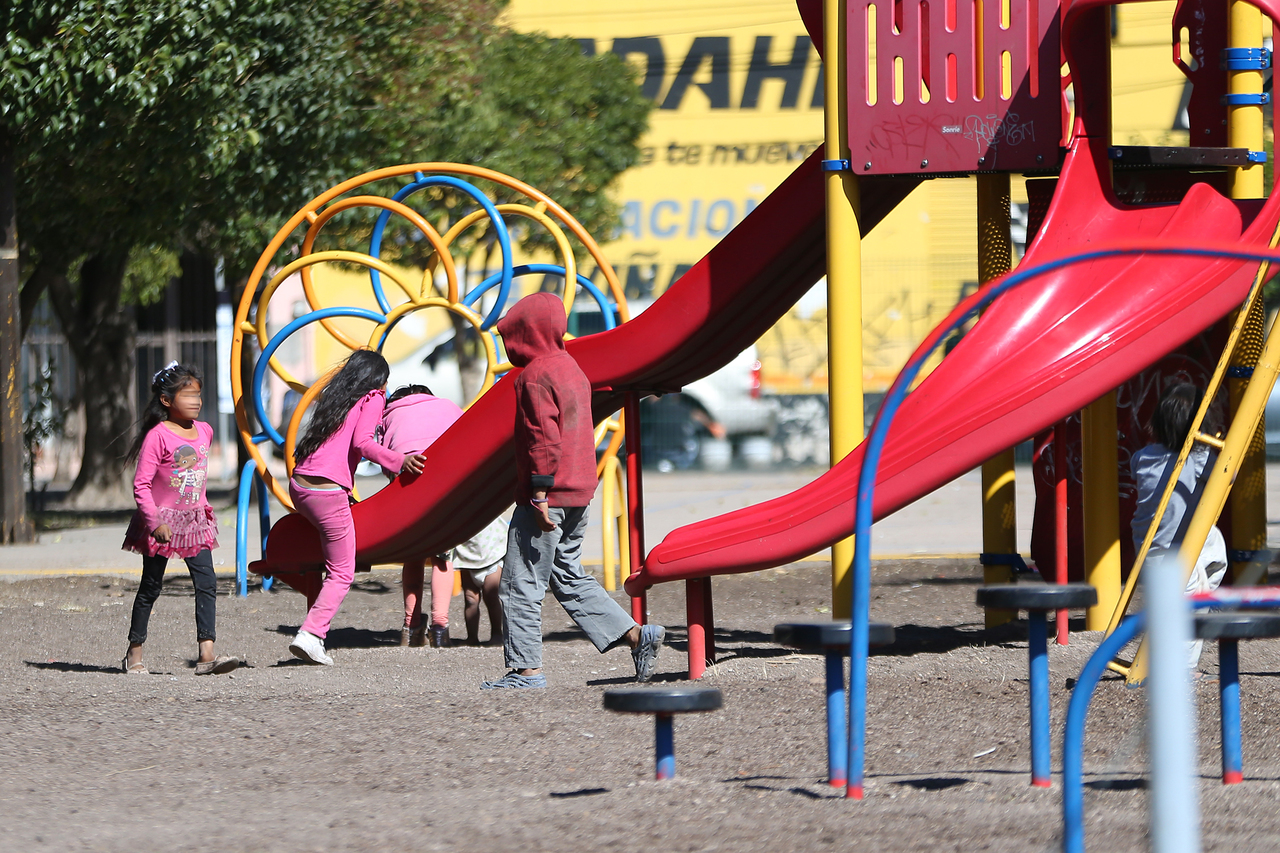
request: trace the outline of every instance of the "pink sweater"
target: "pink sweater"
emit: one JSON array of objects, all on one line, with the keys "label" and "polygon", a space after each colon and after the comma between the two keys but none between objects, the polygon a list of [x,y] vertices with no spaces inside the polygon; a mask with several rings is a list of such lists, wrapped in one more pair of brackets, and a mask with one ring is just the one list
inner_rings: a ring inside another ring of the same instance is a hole
[{"label": "pink sweater", "polygon": [[365,458],[388,469],[399,473],[406,454],[390,450],[378,443],[374,432],[381,423],[385,405],[385,393],[379,390],[368,393],[351,409],[341,427],[331,435],[309,456],[295,467],[294,473],[309,477],[325,478],[341,485],[349,491],[353,487],[354,472],[361,459]]},{"label": "pink sweater", "polygon": [[[194,440],[179,436],[162,423],[152,428],[144,438],[139,453],[134,483],[134,493],[137,509],[127,532],[123,548],[150,556],[193,557],[206,548],[217,547],[216,519],[205,495],[209,449],[213,432],[209,424],[196,421],[197,436]],[[150,534],[162,524],[169,525],[173,536],[168,543],[160,543]]]},{"label": "pink sweater", "polygon": [[[424,451],[462,415],[462,409],[450,400],[424,394],[413,394],[388,403],[383,418],[384,435],[383,444],[390,450],[408,453],[419,453]],[[388,476],[393,476],[399,470],[383,466]]]}]

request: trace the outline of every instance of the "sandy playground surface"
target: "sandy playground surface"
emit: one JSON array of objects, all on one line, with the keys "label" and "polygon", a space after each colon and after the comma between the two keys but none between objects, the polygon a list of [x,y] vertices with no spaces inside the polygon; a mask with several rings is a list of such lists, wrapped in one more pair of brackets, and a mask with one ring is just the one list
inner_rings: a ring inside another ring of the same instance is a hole
[{"label": "sandy playground surface", "polygon": [[[827,785],[821,659],[789,653],[770,641],[775,622],[826,620],[830,581],[826,567],[812,563],[714,581],[720,659],[703,681],[724,691],[724,710],[676,720],[677,779],[654,782],[651,721],[601,710],[602,691],[631,682],[631,661],[624,649],[599,656],[550,598],[545,611],[547,690],[481,693],[477,684],[504,671],[499,648],[406,649],[395,646],[400,600],[397,574],[360,575],[330,634],[335,668],[303,667],[285,648],[302,617],[302,599],[291,591],[225,598],[231,582],[220,580],[218,651],[242,655],[249,663],[232,677],[193,677],[193,598],[185,572],[173,572],[152,619],[147,678],[119,673],[135,581],[107,578],[49,578],[0,584],[0,851],[146,851],[653,850],[1046,851],[1060,849],[1060,730],[1071,682],[1099,638],[1086,633],[1051,651],[1055,783],[1051,790],[1029,788],[1025,624],[987,632],[973,599],[980,572],[966,561],[920,560],[877,564],[872,618],[898,626],[898,644],[871,657],[867,800],[847,801]],[[1280,740],[1276,736],[1280,642],[1247,643],[1241,649],[1245,784],[1219,785],[1216,682],[1198,687],[1205,850],[1273,849],[1280,834]],[[1146,849],[1142,692],[1112,679],[1101,684],[1091,712],[1086,752],[1088,843],[1092,851]],[[674,585],[651,592],[652,619],[671,626],[657,681],[678,683],[685,673],[683,591]],[[1216,653],[1208,649],[1201,668],[1216,675]],[[461,634],[461,598],[454,598],[454,627]]]}]

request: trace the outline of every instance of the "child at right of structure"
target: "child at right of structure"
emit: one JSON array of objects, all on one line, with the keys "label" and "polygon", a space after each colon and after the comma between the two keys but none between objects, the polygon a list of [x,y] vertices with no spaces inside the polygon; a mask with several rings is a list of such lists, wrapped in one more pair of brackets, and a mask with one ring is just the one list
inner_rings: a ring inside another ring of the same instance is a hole
[{"label": "child at right of structure", "polygon": [[[1175,463],[1203,400],[1204,391],[1189,382],[1176,382],[1165,390],[1151,419],[1150,430],[1155,441],[1139,450],[1131,459],[1131,469],[1137,488],[1137,501],[1131,527],[1136,552],[1140,550]],[[1200,478],[1209,464],[1210,454],[1207,446],[1197,442],[1192,448],[1156,530],[1146,560],[1153,561],[1167,555],[1176,555],[1198,502],[1203,485]],[[1210,591],[1220,586],[1228,565],[1224,537],[1215,525],[1210,529],[1186,586],[1187,593]],[[1201,432],[1213,434],[1222,429],[1216,407],[1211,407],[1201,425]],[[1203,642],[1197,639],[1191,645],[1190,662],[1193,667],[1198,664]]]},{"label": "child at right of structure", "polygon": [[[500,517],[470,540],[459,545],[452,555],[432,555],[430,642],[433,647],[447,647],[450,643],[448,610],[453,591],[453,568],[462,569],[461,579],[467,602],[464,614],[468,645],[478,645],[479,598],[484,594],[474,575],[480,573],[480,584],[490,584],[489,610],[494,632],[500,637],[501,611],[496,599],[502,559],[506,549],[507,523]],[[388,450],[406,453],[422,453],[462,415],[462,409],[450,400],[434,396],[426,385],[409,385],[397,389],[389,398],[383,417],[383,443]],[[402,570],[402,588],[404,600],[404,625],[401,632],[401,645],[420,647],[426,645],[426,619],[422,611],[426,559],[405,561]],[[390,479],[396,475],[384,467],[384,472]]]}]

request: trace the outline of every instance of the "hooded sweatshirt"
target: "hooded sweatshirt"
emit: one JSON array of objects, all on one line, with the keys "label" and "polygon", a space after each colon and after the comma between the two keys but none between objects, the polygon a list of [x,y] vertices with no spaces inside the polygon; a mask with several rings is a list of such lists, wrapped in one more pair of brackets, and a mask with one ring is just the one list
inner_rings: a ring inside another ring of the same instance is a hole
[{"label": "hooded sweatshirt", "polygon": [[535,293],[517,302],[497,325],[511,364],[524,369],[515,378],[514,390],[517,402],[514,432],[518,481],[516,491],[516,503],[527,502],[536,490],[546,490],[549,507],[586,507],[590,502],[597,486],[590,384],[582,370],[564,347],[566,320],[563,301],[552,293]]},{"label": "hooded sweatshirt", "polygon": [[[390,450],[406,453],[422,453],[462,415],[462,409],[450,400],[425,394],[411,394],[388,403],[383,416],[383,445]],[[397,473],[384,467],[384,471],[391,477]]]}]

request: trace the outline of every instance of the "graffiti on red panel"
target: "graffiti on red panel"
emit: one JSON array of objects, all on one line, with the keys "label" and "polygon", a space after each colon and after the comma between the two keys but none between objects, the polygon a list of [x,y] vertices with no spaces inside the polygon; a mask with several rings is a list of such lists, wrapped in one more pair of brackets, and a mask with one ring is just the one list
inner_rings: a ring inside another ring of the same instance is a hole
[{"label": "graffiti on red panel", "polygon": [[948,152],[955,153],[960,152],[945,135],[947,126],[955,123],[955,116],[925,116],[906,114],[883,121],[873,127],[868,135],[867,149],[881,151],[890,155],[911,154],[922,155],[930,149],[931,136],[942,139]]},{"label": "graffiti on red panel", "polygon": [[980,152],[1003,145],[1016,146],[1028,141],[1035,142],[1034,120],[1023,122],[1016,113],[1010,113],[1005,116],[993,115],[982,116],[974,115],[965,116],[962,129],[964,138],[975,141]]},{"label": "graffiti on red panel", "polygon": [[[1005,116],[993,115],[981,116],[972,114],[961,118],[954,115],[899,115],[874,125],[868,134],[867,150],[887,153],[891,156],[938,156],[942,153],[961,154],[960,139],[973,142],[980,153],[1002,146],[1015,147],[1027,142],[1035,142],[1035,121],[1021,121],[1017,114],[1011,113]],[[939,140],[943,146],[942,152],[937,147]]]}]

